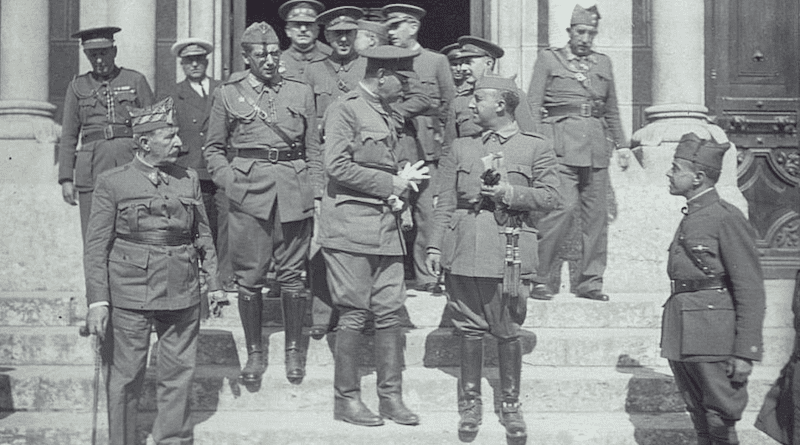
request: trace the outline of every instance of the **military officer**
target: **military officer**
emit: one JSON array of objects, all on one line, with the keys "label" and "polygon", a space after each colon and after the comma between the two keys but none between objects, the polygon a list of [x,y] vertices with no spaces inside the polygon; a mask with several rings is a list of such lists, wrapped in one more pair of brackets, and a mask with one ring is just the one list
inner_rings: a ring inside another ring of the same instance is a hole
[{"label": "military officer", "polygon": [[[527,433],[519,402],[521,367],[521,347],[519,329],[525,317],[526,293],[520,282],[521,276],[531,273],[536,265],[537,232],[530,222],[529,211],[549,211],[559,205],[557,162],[551,144],[538,134],[521,132],[513,114],[520,101],[516,84],[512,79],[486,75],[477,81],[470,105],[474,123],[483,129],[482,133],[455,140],[441,167],[440,193],[435,215],[435,227],[428,250],[427,264],[433,274],[444,272],[454,324],[461,334],[461,378],[459,382],[459,434],[475,437],[482,419],[481,380],[483,337],[488,332],[498,338],[498,354],[500,370],[501,416],[509,443],[524,443]],[[516,258],[508,257],[512,247],[518,252]],[[494,182],[484,178],[498,175]]]},{"label": "military officer", "polygon": [[[92,66],[92,71],[75,77],[69,84],[65,97],[61,140],[59,146],[58,160],[59,164],[58,181],[62,188],[63,199],[70,205],[79,205],[82,235],[85,235],[91,209],[92,193],[97,176],[104,171],[127,163],[132,160],[135,144],[132,138],[128,108],[149,106],[154,102],[153,93],[144,76],[136,71],[119,67],[114,63],[117,52],[113,36],[122,29],[116,27],[102,27],[83,30],[71,35],[81,39],[84,53]],[[81,150],[76,150],[80,138]]]},{"label": "military officer", "polygon": [[330,104],[342,95],[354,89],[363,78],[366,67],[366,59],[359,56],[354,45],[359,25],[357,21],[364,16],[364,11],[358,7],[342,6],[327,11],[317,16],[318,24],[323,26],[326,40],[330,43],[333,52],[325,59],[309,63],[304,79],[313,89],[316,103],[317,117],[321,119]]},{"label": "military officer", "polygon": [[389,43],[388,28],[383,23],[362,19],[358,20],[358,29],[354,45],[357,52],[361,54],[367,49],[387,44]]},{"label": "military officer", "polygon": [[[336,99],[357,87],[359,82],[363,79],[367,63],[365,58],[359,56],[354,44],[358,28],[358,22],[365,14],[360,8],[344,6],[325,11],[317,17],[318,25],[323,26],[326,39],[331,44],[333,51],[329,58],[309,63],[304,81],[313,88],[318,121],[321,128],[327,109]],[[337,315],[327,286],[324,260],[319,252],[318,237],[318,217],[315,223],[315,237],[312,241],[311,257],[309,261],[309,282],[313,296],[312,305],[312,320],[311,335],[318,340],[336,325]],[[315,185],[315,199],[322,199],[323,183]]]},{"label": "military officer", "polygon": [[412,254],[417,289],[440,295],[442,291],[435,277],[429,274],[425,265],[426,253],[425,253],[432,224],[434,204],[434,188],[429,183],[436,181],[438,163],[441,156],[449,110],[455,96],[455,88],[447,59],[444,55],[424,48],[417,41],[422,19],[427,12],[422,8],[406,4],[390,4],[382,8],[382,12],[386,19],[390,41],[393,45],[419,51],[420,55],[414,59],[414,69],[418,76],[424,93],[430,100],[429,107],[411,118],[412,129],[406,133],[414,137],[400,139],[407,153],[405,158],[413,162],[424,160],[431,172],[431,181],[424,183],[412,201],[413,207],[413,219],[416,230]]},{"label": "military officer", "polygon": [[[458,90],[458,95],[454,100],[450,119],[454,124],[448,128],[455,131],[455,137],[468,137],[483,132],[481,128],[472,121],[472,113],[469,107],[474,91],[474,86],[483,76],[492,74],[497,60],[504,56],[504,50],[493,43],[481,38],[470,36],[463,36],[458,39],[459,48],[451,64],[455,63],[459,66],[465,81]],[[535,127],[530,109],[523,93],[519,89],[520,103],[516,111],[516,120],[522,131],[533,132]]]},{"label": "military officer", "polygon": [[582,255],[578,270],[577,297],[606,302],[609,297],[601,291],[607,255],[609,164],[612,151],[618,148],[618,160],[622,168],[627,168],[630,152],[621,127],[610,57],[592,50],[593,40],[598,30],[599,13],[595,5],[587,10],[576,4],[567,31],[570,37],[569,44],[563,48],[549,48],[542,51],[536,61],[528,93],[535,121],[543,133],[553,137],[555,150],[561,164],[562,189],[564,208],[550,214],[539,222],[539,229],[543,235],[539,248],[540,260],[533,297],[540,299],[551,299],[553,292],[548,285],[550,273],[555,266],[560,245],[569,230],[572,215],[579,205],[582,225]]},{"label": "military officer", "polygon": [[[290,382],[300,384],[305,374],[305,352],[301,336],[309,295],[301,276],[307,260],[314,208],[314,183],[320,183],[321,165],[313,93],[309,85],[281,76],[278,69],[281,57],[278,37],[268,24],[260,22],[247,27],[241,39],[242,54],[249,69],[233,75],[214,92],[204,155],[213,181],[226,192],[230,205],[228,218],[231,261],[238,288],[239,310],[247,344],[248,360],[241,374],[243,382],[257,385],[264,370],[261,328],[263,302],[261,292],[269,265],[274,256],[285,325],[286,375]],[[228,149],[236,154],[228,161]]]},{"label": "military officer", "polygon": [[457,42],[445,46],[439,51],[447,57],[450,64],[451,73],[456,91],[456,97],[458,97],[465,88],[465,78],[464,73],[461,69],[459,57],[459,51],[461,47]]},{"label": "military officer", "polygon": [[168,97],[154,106],[143,109],[131,109],[132,129],[138,147],[133,161],[99,175],[94,188],[92,211],[86,236],[84,262],[89,309],[86,321],[90,331],[104,339],[104,358],[108,368],[106,381],[109,422],[109,444],[131,445],[140,443],[136,433],[138,404],[144,380],[151,328],[158,334],[157,363],[157,415],[151,431],[155,444],[192,443],[193,435],[189,414],[189,398],[195,367],[201,297],[198,279],[198,258],[209,273],[210,298],[216,302],[225,301],[217,279],[215,250],[204,207],[197,172],[175,164],[182,144],[172,114],[172,99]]},{"label": "military officer", "polygon": [[[207,75],[208,56],[213,50],[213,45],[208,41],[197,38],[189,38],[180,40],[171,46],[172,55],[178,58],[186,78],[172,87],[170,95],[173,99],[179,135],[183,144],[184,151],[178,159],[177,164],[181,166],[194,169],[198,174],[205,207],[218,256],[219,274],[226,281],[231,278],[232,273],[227,256],[228,245],[227,230],[227,199],[224,194],[212,181],[202,154],[208,123],[212,92],[221,83]],[[204,319],[206,314],[201,314]]]},{"label": "military officer", "polygon": [[[402,399],[403,342],[400,311],[406,298],[403,261],[404,242],[395,213],[401,210],[408,191],[428,177],[422,163],[405,165],[402,171],[397,161],[395,125],[388,105],[398,98],[408,77],[414,76],[412,58],[419,52],[391,46],[380,46],[364,52],[368,60],[365,76],[356,89],[345,94],[329,108],[325,124],[325,170],[328,178],[321,205],[320,242],[328,273],[328,283],[335,303],[340,313],[336,334],[334,388],[335,397],[334,418],[359,425],[382,425],[384,417],[401,424],[416,425],[420,418],[405,406]],[[374,414],[361,402],[359,373],[361,332],[370,313],[374,316],[377,383],[380,416]]]},{"label": "military officer", "polygon": [[755,232],[738,209],[720,198],[714,186],[721,172],[723,156],[730,146],[700,139],[693,132],[683,135],[676,149],[671,169],[667,172],[670,194],[687,198],[685,215],[669,248],[668,274],[672,282],[672,294],[664,306],[662,324],[661,355],[668,359],[676,381],[692,419],[700,445],[739,444],[734,425],[741,417],[747,402],[747,380],[752,370],[752,361],[762,358],[762,330],[765,311],[765,293],[759,255],[754,242]]},{"label": "military officer", "polygon": [[316,22],[317,17],[326,7],[317,0],[289,0],[281,5],[279,9],[279,15],[286,22],[285,32],[290,41],[290,46],[283,54],[282,61],[282,77],[302,80],[309,62],[324,60],[332,51],[330,47],[317,40],[319,28]]}]

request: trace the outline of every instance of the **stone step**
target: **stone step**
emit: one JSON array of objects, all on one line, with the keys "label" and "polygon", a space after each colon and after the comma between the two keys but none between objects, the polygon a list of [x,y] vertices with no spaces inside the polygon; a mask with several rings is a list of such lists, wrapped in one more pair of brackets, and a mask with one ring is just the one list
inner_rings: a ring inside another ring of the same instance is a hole
[{"label": "stone step", "polygon": [[[528,315],[524,327],[529,328],[553,327],[558,328],[660,328],[662,308],[667,295],[657,294],[613,294],[610,302],[597,302],[576,298],[572,294],[562,293],[550,301],[528,300]],[[0,292],[0,326],[64,326],[70,324],[82,324],[86,309],[81,296],[73,292]],[[446,297],[434,297],[430,293],[410,290],[406,305],[412,322],[419,327],[451,326],[449,315],[446,311]],[[793,320],[789,299],[785,298],[786,289],[783,281],[766,281],[768,298],[767,311],[765,319],[765,327],[793,327]],[[236,297],[236,293],[229,293],[230,306],[224,309],[222,318],[207,321],[204,326],[226,328],[240,327]],[[282,319],[279,299],[265,299],[264,324],[280,324]]]},{"label": "stone step", "polygon": [[[667,366],[666,360],[660,357],[659,345],[660,329],[654,328],[633,329],[629,328],[539,328],[532,331],[522,330],[524,362],[540,366]],[[80,337],[76,326],[42,328],[26,327],[0,327],[0,365],[76,365],[93,363],[91,339]],[[451,328],[410,329],[406,336],[406,366],[444,367],[459,366],[459,338]],[[239,328],[201,329],[198,364],[221,365],[239,364],[247,361],[243,333]],[[794,330],[790,328],[764,328],[765,355],[762,364],[766,366],[783,366],[793,348]],[[311,366],[333,366],[332,348],[335,334],[329,334],[326,338],[319,340],[308,339],[307,363]],[[268,350],[268,363],[283,363],[284,332],[274,329],[264,329],[265,346]],[[490,335],[487,339],[487,360],[491,365],[496,363],[495,341]],[[366,336],[363,355],[366,364],[371,361],[370,336]]]},{"label": "stone step", "polygon": [[[684,406],[668,368],[547,367],[527,365],[523,365],[521,395],[526,411],[533,413],[571,412],[608,412],[653,413],[683,412]],[[247,387],[238,382],[239,367],[198,366],[192,389],[191,404],[193,411],[289,411],[294,412],[331,411],[333,402],[333,370],[329,367],[309,367],[302,385],[292,385],[285,378],[283,365],[268,367],[259,389]],[[0,368],[0,411],[90,411],[92,400],[93,366],[21,366],[13,368]],[[404,373],[404,397],[410,408],[424,412],[448,411],[456,407],[458,368],[409,368]],[[779,374],[780,368],[757,366],[750,380],[750,410],[758,410],[766,393]],[[494,395],[498,393],[499,377],[497,368],[485,368],[482,385],[485,405],[491,406]],[[362,368],[362,398],[373,407],[378,405],[375,387],[376,376],[373,368]],[[155,369],[149,368],[140,405],[141,411],[155,411]],[[100,395],[101,405],[105,407],[105,395]]]},{"label": "stone step", "polygon": [[[458,416],[454,409],[446,412],[420,412],[421,424],[417,426],[401,426],[391,422],[379,427],[360,427],[333,420],[330,411],[323,411],[299,414],[290,412],[207,412],[194,414],[196,445],[324,445],[337,444],[370,445],[377,443],[385,445],[431,445],[460,443],[456,429]],[[650,415],[600,412],[594,413],[525,413],[530,444],[578,445],[695,445],[694,433],[688,415],[681,413]],[[17,412],[0,419],[0,443],[18,445],[84,445],[90,443],[91,417],[90,413],[31,413]],[[472,443],[478,445],[505,443],[503,427],[498,423],[496,415],[487,409],[484,413],[483,425]],[[741,443],[751,445],[771,445],[776,443],[752,426],[756,416],[756,412],[747,412],[737,426]],[[152,438],[145,439],[152,424],[154,413],[140,415],[140,428],[141,444],[152,444]],[[98,445],[107,445],[107,425],[105,415],[99,416]]]}]

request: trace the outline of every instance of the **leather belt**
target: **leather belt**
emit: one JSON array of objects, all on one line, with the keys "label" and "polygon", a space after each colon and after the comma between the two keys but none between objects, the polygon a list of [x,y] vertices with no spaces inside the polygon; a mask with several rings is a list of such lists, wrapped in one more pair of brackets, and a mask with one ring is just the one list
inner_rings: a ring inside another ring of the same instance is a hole
[{"label": "leather belt", "polygon": [[719,277],[691,280],[672,280],[671,284],[672,294],[697,291],[702,290],[714,290],[723,289],[727,287],[724,276]]},{"label": "leather belt", "polygon": [[133,232],[128,234],[116,233],[117,238],[137,244],[142,244],[154,246],[174,246],[187,245],[193,243],[193,237],[187,233],[180,231],[147,231],[143,232]]},{"label": "leather belt", "polygon": [[604,115],[603,107],[596,106],[592,103],[588,102],[586,103],[582,103],[558,105],[545,107],[544,109],[548,117],[557,117],[574,115],[584,117],[592,117],[599,118]]},{"label": "leather belt", "polygon": [[263,149],[239,149],[236,155],[237,157],[249,159],[263,159],[275,163],[283,161],[289,161],[305,159],[306,152],[304,146],[300,146],[292,149],[277,149],[273,148]]},{"label": "leather belt", "polygon": [[82,138],[82,143],[87,143],[102,140],[108,140],[118,138],[131,138],[133,134],[132,128],[125,125],[114,124],[112,125],[108,125],[101,130],[92,131],[83,133]]}]

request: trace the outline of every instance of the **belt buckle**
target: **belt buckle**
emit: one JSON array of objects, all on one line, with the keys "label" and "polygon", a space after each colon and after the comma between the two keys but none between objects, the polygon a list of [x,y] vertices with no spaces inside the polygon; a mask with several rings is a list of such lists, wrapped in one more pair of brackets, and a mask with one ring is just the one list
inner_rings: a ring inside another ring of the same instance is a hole
[{"label": "belt buckle", "polygon": [[[273,163],[277,163],[279,160],[279,150],[275,148],[269,148],[267,151],[267,160]],[[274,157],[273,159],[273,155],[274,153]]]},{"label": "belt buckle", "polygon": [[591,117],[592,115],[592,105],[589,103],[582,103],[580,106],[580,116],[583,117]]},{"label": "belt buckle", "polygon": [[114,133],[113,128],[111,125],[107,125],[103,130],[104,139],[109,140],[114,138]]}]

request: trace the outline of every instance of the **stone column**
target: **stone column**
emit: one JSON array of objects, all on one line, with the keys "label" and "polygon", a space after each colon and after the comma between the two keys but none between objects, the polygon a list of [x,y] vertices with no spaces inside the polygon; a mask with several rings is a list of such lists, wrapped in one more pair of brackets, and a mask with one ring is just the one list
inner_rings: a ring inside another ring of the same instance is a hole
[{"label": "stone column", "polygon": [[[80,231],[77,209],[62,202],[61,190],[56,181],[55,144],[60,130],[51,117],[55,107],[47,102],[49,79],[49,0],[0,0],[0,172],[0,209],[0,237],[4,245],[0,252],[0,293],[74,290],[82,288]],[[80,294],[66,293],[67,297]]]},{"label": "stone column", "polygon": [[[49,5],[48,0],[29,0],[25,1],[1,0],[0,5],[0,80],[0,123],[10,122],[2,127],[2,138],[33,138],[31,125],[18,125],[23,121],[27,123],[35,122],[46,125],[50,123],[55,106],[47,103],[49,79],[49,21]],[[24,17],[37,17],[41,20],[20,20]]]},{"label": "stone column", "polygon": [[108,0],[108,26],[119,26],[123,30],[115,36],[116,44],[118,48],[117,65],[138,71],[145,75],[151,88],[155,88],[156,54],[156,0]]},{"label": "stone column", "polygon": [[[661,298],[668,292],[669,282],[666,272],[667,249],[682,217],[680,210],[686,200],[669,195],[666,173],[670,167],[675,148],[682,135],[692,131],[702,138],[713,138],[721,143],[728,141],[722,129],[708,122],[704,100],[704,5],[696,0],[652,0],[653,67],[652,84],[653,106],[647,109],[648,124],[634,133],[632,141],[642,165],[634,164],[625,173],[612,164],[611,175],[615,188],[618,206],[616,220],[612,222],[609,234],[609,261],[606,277],[607,289],[611,292],[658,292]],[[723,198],[741,208],[746,215],[746,202],[737,187],[736,151],[734,147],[726,153],[722,174],[717,187]]]},{"label": "stone column", "polygon": [[505,55],[498,61],[497,72],[501,75],[506,77],[517,76],[516,80],[519,87],[523,89],[527,88],[537,54],[538,46],[538,7],[537,2],[522,0],[504,0],[497,3],[497,8],[493,8],[492,33],[491,39],[505,50]]}]

